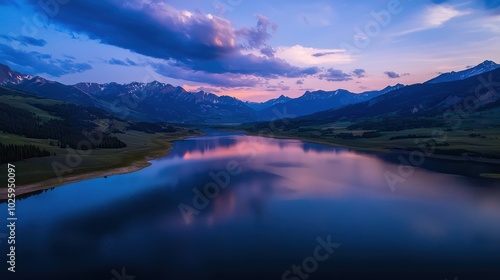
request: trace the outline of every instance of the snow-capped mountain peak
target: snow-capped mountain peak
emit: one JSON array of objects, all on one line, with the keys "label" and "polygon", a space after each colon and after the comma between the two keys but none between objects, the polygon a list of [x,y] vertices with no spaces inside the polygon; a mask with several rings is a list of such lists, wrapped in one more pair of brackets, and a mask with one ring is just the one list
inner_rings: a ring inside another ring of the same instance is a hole
[{"label": "snow-capped mountain peak", "polygon": [[455,72],[455,71],[444,73],[439,76],[428,81],[425,83],[436,83],[449,82],[461,80],[480,75],[487,72],[494,70],[500,67],[500,65],[494,62],[489,60],[485,60],[485,61],[477,65],[478,66],[471,67],[462,71]]}]

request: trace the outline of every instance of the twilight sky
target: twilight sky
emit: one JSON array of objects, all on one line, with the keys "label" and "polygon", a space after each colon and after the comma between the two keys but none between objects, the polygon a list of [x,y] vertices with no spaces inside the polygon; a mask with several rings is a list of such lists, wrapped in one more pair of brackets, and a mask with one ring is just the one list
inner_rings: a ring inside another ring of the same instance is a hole
[{"label": "twilight sky", "polygon": [[282,94],[293,97],[301,96],[305,90],[331,90],[342,88],[357,92],[382,88],[397,83],[410,84],[426,81],[442,72],[461,70],[486,60],[500,61],[500,0],[363,0],[357,1],[341,0],[309,1],[287,0],[129,0],[0,0],[0,63],[9,65],[15,70],[70,84],[81,82],[148,82],[155,80],[181,86],[191,91],[202,90],[221,95],[230,95],[244,100],[261,101],[276,97]]}]

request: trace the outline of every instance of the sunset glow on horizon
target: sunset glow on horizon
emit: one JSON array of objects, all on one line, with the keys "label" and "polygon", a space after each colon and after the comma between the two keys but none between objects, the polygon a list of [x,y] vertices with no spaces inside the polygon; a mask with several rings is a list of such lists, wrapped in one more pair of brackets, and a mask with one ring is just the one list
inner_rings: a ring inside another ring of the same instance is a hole
[{"label": "sunset glow on horizon", "polygon": [[17,2],[2,1],[0,14],[6,21],[0,28],[0,60],[16,71],[40,76],[67,84],[75,84],[79,82],[121,83],[158,81],[184,87],[188,91],[204,91],[251,101],[263,101],[283,95],[294,97],[301,96],[305,91],[346,89],[356,93],[384,88],[389,85],[422,83],[444,72],[459,71],[487,60],[500,61],[498,50],[500,43],[500,5],[498,1],[436,1],[386,0],[353,2],[345,0],[319,1],[234,1],[221,0],[209,1],[164,1],[138,0],[125,3],[116,0],[93,1],[59,1],[57,6],[43,6],[33,0],[25,0]]}]

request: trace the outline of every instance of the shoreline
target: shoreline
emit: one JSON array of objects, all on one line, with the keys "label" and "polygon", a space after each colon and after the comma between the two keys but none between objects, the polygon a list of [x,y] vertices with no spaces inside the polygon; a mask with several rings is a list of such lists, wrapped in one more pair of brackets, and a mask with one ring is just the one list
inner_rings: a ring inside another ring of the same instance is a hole
[{"label": "shoreline", "polygon": [[[110,169],[101,171],[87,172],[63,178],[61,181],[57,178],[35,183],[24,185],[16,186],[16,197],[26,195],[37,192],[65,186],[66,185],[96,178],[105,177],[130,173],[144,169],[152,164],[147,161],[139,161],[129,166]],[[0,191],[0,202],[5,200],[4,196],[6,196],[8,189],[3,187]]]},{"label": "shoreline", "polygon": [[[381,154],[407,155],[413,152],[408,150],[395,148],[389,149],[379,148],[361,147],[351,146],[339,143],[330,142],[308,138],[300,137],[296,137],[283,135],[263,136],[256,133],[252,133],[244,130],[229,130],[232,131],[242,132],[248,135],[278,139],[284,139],[297,140],[305,142],[324,145],[341,148],[347,149],[356,152],[376,153]],[[425,158],[461,162],[468,162],[489,164],[500,165],[500,159],[488,158],[462,157],[449,155],[435,154],[425,155]],[[481,178],[496,179],[500,179],[500,173],[483,173],[479,175]]]},{"label": "shoreline", "polygon": [[[82,181],[104,177],[127,174],[141,170],[151,165],[150,161],[156,159],[167,156],[172,147],[174,142],[188,138],[203,135],[190,135],[164,141],[164,149],[154,149],[144,155],[142,159],[138,160],[127,166],[105,169],[106,170],[84,172],[66,177],[61,180],[56,178],[28,184],[16,186],[16,197],[19,197],[42,191],[51,189]],[[227,131],[238,132],[242,132],[250,136],[257,136],[278,139],[288,139],[342,148],[362,152],[385,154],[410,154],[412,151],[401,149],[386,149],[378,148],[358,147],[308,138],[282,135],[264,136],[242,130],[223,129]],[[500,165],[500,159],[478,158],[470,157],[466,158],[455,156],[435,154],[431,154],[425,158],[448,160],[453,161],[483,163]],[[0,202],[6,201],[8,190],[7,188],[0,188]],[[481,174],[481,177],[485,178],[500,179],[500,174]]]},{"label": "shoreline", "polygon": [[[347,145],[339,143],[330,142],[308,138],[282,135],[264,136],[246,131],[242,130],[230,130],[233,131],[243,132],[248,135],[255,136],[278,139],[284,139],[297,140],[305,142],[313,143],[342,148],[348,149],[356,151],[365,151],[388,154],[409,154],[413,151],[403,149],[395,148],[390,149],[378,148],[360,147]],[[482,163],[500,164],[500,159],[491,158],[471,157],[465,158],[457,156],[437,154],[433,154],[424,157],[430,158],[450,160],[455,161],[468,161]]]},{"label": "shoreline", "polygon": [[[105,169],[98,171],[87,171],[89,172],[82,171],[82,173],[68,176],[61,179],[55,178],[34,183],[30,183],[22,185],[16,185],[15,191],[16,195],[16,198],[19,198],[42,191],[65,186],[74,183],[104,177],[127,174],[141,170],[151,165],[150,161],[156,159],[167,156],[172,148],[175,141],[183,140],[191,137],[202,136],[200,135],[185,135],[187,136],[178,137],[174,139],[170,139],[163,142],[161,149],[152,149],[141,158],[126,166]],[[8,188],[0,188],[0,203],[7,201]]]}]

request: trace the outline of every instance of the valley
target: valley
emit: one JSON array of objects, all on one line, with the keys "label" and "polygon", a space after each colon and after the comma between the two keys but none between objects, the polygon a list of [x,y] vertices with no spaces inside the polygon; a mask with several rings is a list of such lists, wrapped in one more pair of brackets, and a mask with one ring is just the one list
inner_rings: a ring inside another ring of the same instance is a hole
[{"label": "valley", "polygon": [[[175,140],[202,134],[197,128],[210,127],[228,130],[238,130],[253,135],[281,138],[289,138],[371,152],[398,154],[423,153],[425,157],[460,161],[500,164],[500,98],[496,81],[500,79],[500,69],[488,61],[471,69],[442,75],[426,83],[406,86],[400,84],[377,91],[356,94],[343,90],[306,92],[303,96],[294,99],[283,96],[263,103],[244,102],[231,97],[200,92],[191,94],[182,88],[160,83],[103,84],[81,83],[69,86],[19,73],[3,66],[3,86],[0,90],[0,104],[18,117],[5,115],[3,123],[26,123],[20,126],[4,126],[0,141],[4,145],[29,145],[22,149],[41,149],[31,157],[26,155],[22,161],[13,161],[23,170],[29,170],[32,175],[20,178],[18,183],[28,192],[52,187],[83,179],[133,171],[149,165],[148,160],[165,154]],[[90,136],[81,131],[98,131],[102,138],[99,143],[81,148],[81,141],[88,142]],[[500,172],[484,172],[478,171],[461,175],[498,178]],[[447,77],[445,82],[438,82],[443,77]]]}]

